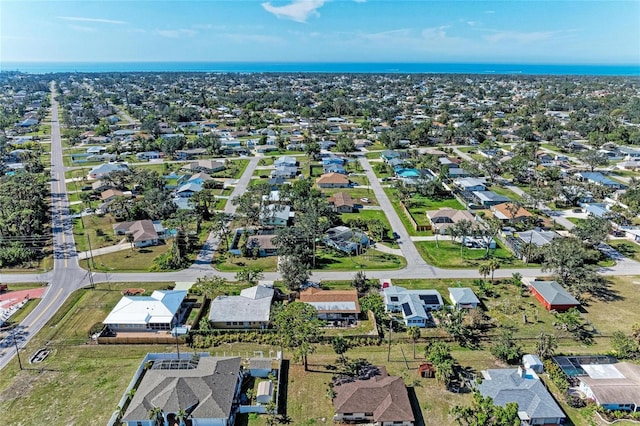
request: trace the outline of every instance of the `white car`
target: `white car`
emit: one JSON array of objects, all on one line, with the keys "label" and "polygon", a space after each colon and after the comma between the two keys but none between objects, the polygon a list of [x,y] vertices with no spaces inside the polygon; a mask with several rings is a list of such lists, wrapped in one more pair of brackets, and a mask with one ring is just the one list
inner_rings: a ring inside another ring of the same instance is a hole
[{"label": "white car", "polygon": [[366,203],[370,203],[370,200],[367,198],[361,198],[361,202]]}]

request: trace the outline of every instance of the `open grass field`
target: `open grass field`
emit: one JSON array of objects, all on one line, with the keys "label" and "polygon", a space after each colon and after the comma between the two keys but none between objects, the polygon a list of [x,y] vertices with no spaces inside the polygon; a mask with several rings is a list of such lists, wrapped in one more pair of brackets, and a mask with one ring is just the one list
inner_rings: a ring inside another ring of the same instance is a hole
[{"label": "open grass field", "polygon": [[[153,260],[158,256],[165,253],[171,249],[171,243],[141,248],[128,249],[93,257],[93,262],[92,267],[96,270],[106,272],[111,272],[115,271],[122,272],[133,272],[148,271],[153,264]],[[83,268],[88,269],[88,260],[81,260],[79,265]]]},{"label": "open grass field", "polygon": [[115,245],[125,237],[121,236],[115,236],[112,225],[117,222],[109,215],[99,216],[95,215],[87,215],[73,220],[73,232],[77,250],[81,252],[89,250],[89,239],[92,249]]},{"label": "open grass field", "polygon": [[[340,216],[345,223],[349,220],[360,218],[364,220],[379,220],[384,226],[387,231],[384,240],[392,240],[392,231],[391,226],[383,210],[366,210],[362,209],[355,213],[342,213]],[[376,236],[371,236],[375,239],[378,238],[377,234]]]},{"label": "open grass field", "polygon": [[[364,206],[375,206],[379,204],[372,190],[367,188],[354,187],[356,188],[330,188],[322,189],[322,192],[328,196],[331,196],[339,192],[344,192],[350,195],[355,202]],[[366,198],[370,201],[367,203],[360,201],[364,198]]]},{"label": "open grass field", "polygon": [[[426,262],[437,267],[450,268],[470,268],[479,266],[485,259],[485,249],[473,249],[465,247],[462,248],[462,256],[460,249],[460,243],[451,241],[446,236],[438,241],[438,248],[435,241],[421,241],[415,242],[416,247],[423,258]],[[531,267],[540,265],[532,264],[525,265],[521,260],[514,258],[511,252],[498,244],[498,248],[490,251],[491,257],[500,261],[503,267]]]}]

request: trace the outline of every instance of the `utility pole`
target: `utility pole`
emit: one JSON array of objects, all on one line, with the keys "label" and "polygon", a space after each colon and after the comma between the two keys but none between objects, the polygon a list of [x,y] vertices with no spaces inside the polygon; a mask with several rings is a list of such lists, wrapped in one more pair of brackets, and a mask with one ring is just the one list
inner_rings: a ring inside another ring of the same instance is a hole
[{"label": "utility pole", "polygon": [[23,368],[19,352],[19,348],[17,342],[15,334],[15,329],[14,329],[12,334],[13,340],[14,346],[15,344],[16,353],[19,365],[20,370],[23,370]]}]

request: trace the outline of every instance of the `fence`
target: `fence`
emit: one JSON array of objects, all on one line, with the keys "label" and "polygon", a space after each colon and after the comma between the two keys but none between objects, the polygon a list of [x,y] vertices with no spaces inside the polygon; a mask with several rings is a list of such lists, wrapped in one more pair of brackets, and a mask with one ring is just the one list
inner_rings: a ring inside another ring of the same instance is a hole
[{"label": "fence", "polygon": [[415,231],[427,231],[431,230],[431,226],[429,225],[419,225],[414,218],[411,212],[406,208],[405,204],[401,201],[400,202],[400,206],[412,225]]}]

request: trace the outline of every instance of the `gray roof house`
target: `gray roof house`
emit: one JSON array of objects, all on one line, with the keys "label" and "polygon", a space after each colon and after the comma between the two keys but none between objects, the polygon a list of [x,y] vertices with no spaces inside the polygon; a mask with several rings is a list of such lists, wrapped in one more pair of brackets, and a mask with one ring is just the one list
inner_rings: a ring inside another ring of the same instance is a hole
[{"label": "gray roof house", "polygon": [[580,302],[563,288],[557,281],[541,281],[535,280],[531,281],[525,280],[525,282],[529,287],[531,292],[538,301],[548,310],[565,311],[573,307],[580,306]]},{"label": "gray roof house", "polygon": [[476,308],[480,303],[480,301],[475,294],[471,288],[465,287],[455,287],[453,288],[448,288],[449,292],[449,297],[453,305],[458,309],[469,309]]},{"label": "gray roof house", "polygon": [[273,286],[259,284],[242,290],[239,296],[219,296],[214,299],[211,304],[209,316],[209,320],[212,326],[219,328],[263,328],[269,325],[269,321],[271,304],[274,294]]},{"label": "gray roof house", "polygon": [[518,416],[523,424],[563,424],[566,417],[564,413],[533,370],[519,367],[515,369],[493,369],[482,371],[483,381],[477,387],[479,392],[485,397],[491,397],[496,405],[504,407],[509,403],[518,403]]},{"label": "gray roof house", "polygon": [[229,426],[234,424],[242,380],[241,358],[208,357],[202,355],[196,359],[161,359],[153,361],[152,367],[145,372],[127,409],[122,418],[123,423],[129,426],[148,426],[155,425],[155,419],[149,419],[149,411],[154,408],[160,408],[164,424],[175,424],[178,411],[185,410],[193,424],[200,424]]},{"label": "gray roof house", "polygon": [[438,291],[430,289],[411,290],[398,286],[391,286],[384,289],[384,297],[385,309],[389,312],[402,312],[405,325],[410,326],[426,327],[432,320],[429,311],[441,309],[444,305],[442,298]]},{"label": "gray roof house", "polygon": [[480,204],[485,207],[489,207],[495,205],[512,201],[508,197],[500,195],[492,191],[474,191],[473,194],[477,199]]}]

